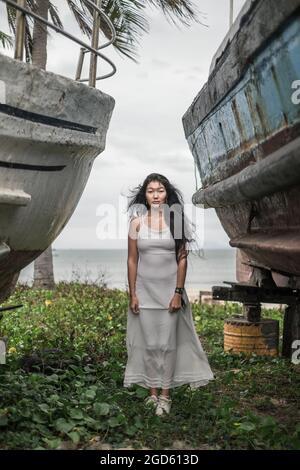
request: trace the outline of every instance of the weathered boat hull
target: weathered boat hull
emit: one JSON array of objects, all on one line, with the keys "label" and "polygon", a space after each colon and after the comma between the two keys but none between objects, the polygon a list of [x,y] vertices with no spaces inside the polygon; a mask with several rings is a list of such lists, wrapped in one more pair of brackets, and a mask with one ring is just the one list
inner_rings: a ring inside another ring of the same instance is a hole
[{"label": "weathered boat hull", "polygon": [[[300,138],[300,106],[297,93],[300,77],[300,0],[275,1],[249,0],[245,6],[233,29],[214,58],[209,79],[183,118],[185,134],[200,174],[203,187],[194,194],[193,201],[195,205],[215,208],[222,225],[230,238],[230,245],[241,249],[244,263],[248,259],[273,271],[279,285],[285,285],[289,277],[300,277]],[[238,280],[249,281],[249,270],[242,270],[240,264],[237,275]]]},{"label": "weathered boat hull", "polygon": [[98,90],[0,55],[0,299],[5,297],[16,278],[17,273],[42,253],[57,237],[71,216],[83,192],[91,170],[94,159],[104,150],[106,135],[114,105],[114,99]]}]

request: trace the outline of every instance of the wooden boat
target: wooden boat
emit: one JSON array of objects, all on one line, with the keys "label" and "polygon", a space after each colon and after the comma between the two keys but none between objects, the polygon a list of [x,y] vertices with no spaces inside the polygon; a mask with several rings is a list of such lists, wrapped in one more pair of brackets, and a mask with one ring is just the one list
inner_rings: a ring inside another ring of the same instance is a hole
[{"label": "wooden boat", "polygon": [[300,73],[300,0],[248,0],[213,58],[207,83],[203,87],[183,117],[185,134],[201,178],[202,188],[193,195],[193,203],[200,207],[213,207],[230,239],[230,245],[237,248],[237,281],[255,283],[253,272],[269,270],[277,286],[300,286]]},{"label": "wooden boat", "polygon": [[7,297],[17,279],[19,271],[40,255],[58,236],[70,218],[82,194],[90,174],[94,160],[105,148],[106,135],[114,106],[114,99],[95,88],[59,75],[41,70],[27,63],[12,59],[0,54],[0,301]]}]

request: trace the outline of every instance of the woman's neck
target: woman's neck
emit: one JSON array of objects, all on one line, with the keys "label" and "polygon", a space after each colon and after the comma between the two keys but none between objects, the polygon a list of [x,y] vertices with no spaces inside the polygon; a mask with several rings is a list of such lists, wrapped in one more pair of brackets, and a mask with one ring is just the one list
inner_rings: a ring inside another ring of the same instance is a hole
[{"label": "woman's neck", "polygon": [[156,210],[149,210],[147,214],[147,217],[151,220],[161,220],[163,217],[163,212],[164,211],[155,209]]}]

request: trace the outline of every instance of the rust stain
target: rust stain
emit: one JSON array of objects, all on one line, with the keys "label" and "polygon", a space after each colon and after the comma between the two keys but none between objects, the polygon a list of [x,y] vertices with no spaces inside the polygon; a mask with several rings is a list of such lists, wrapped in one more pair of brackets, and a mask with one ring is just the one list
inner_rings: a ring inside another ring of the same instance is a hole
[{"label": "rust stain", "polygon": [[247,141],[246,140],[246,133],[241,119],[239,113],[236,102],[237,101],[233,98],[231,103],[231,107],[233,112],[234,118],[240,134],[241,140],[243,142]]},{"label": "rust stain", "polygon": [[285,100],[284,99],[281,92],[280,86],[274,65],[273,63],[270,68],[270,69],[273,79],[276,91],[277,91],[281,103],[281,107],[283,110]]},{"label": "rust stain", "polygon": [[[258,158],[262,159],[279,149],[284,145],[299,137],[300,133],[300,123],[291,128],[283,128],[277,133],[261,143],[258,143],[256,138],[244,143],[239,147],[227,153],[226,156],[227,160],[223,163],[218,164],[217,171],[217,177],[222,180],[237,173],[251,164],[256,162]],[[207,175],[207,183],[214,183],[216,176],[213,169],[211,175]]]},{"label": "rust stain", "polygon": [[268,127],[266,122],[264,114],[261,107],[260,107],[259,103],[256,103],[255,107],[256,107],[257,114],[259,118],[262,130],[265,136],[269,133]]}]

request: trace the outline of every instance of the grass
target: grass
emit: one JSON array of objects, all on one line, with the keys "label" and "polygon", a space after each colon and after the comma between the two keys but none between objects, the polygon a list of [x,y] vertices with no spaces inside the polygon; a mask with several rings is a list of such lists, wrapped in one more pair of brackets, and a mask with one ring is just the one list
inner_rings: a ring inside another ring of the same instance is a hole
[{"label": "grass", "polygon": [[[123,389],[123,378],[126,361],[126,315],[128,300],[126,292],[82,283],[68,283],[59,283],[55,291],[37,291],[21,285],[6,304],[23,303],[22,309],[5,312],[0,324],[0,336],[8,337],[6,365],[0,365],[0,429],[0,449],[15,449],[99,448],[104,443],[114,448],[130,446],[136,448],[167,449],[178,445],[198,449],[300,449],[299,403],[300,399],[300,366],[280,357],[261,357],[254,355],[231,355],[223,351],[223,320],[240,311],[239,305],[211,306],[192,305],[195,324],[216,379],[200,389],[191,391],[187,385],[174,390],[171,415],[160,419],[142,405],[148,390],[136,386],[131,389]],[[282,332],[282,313],[274,309],[266,315],[280,321]]]}]

